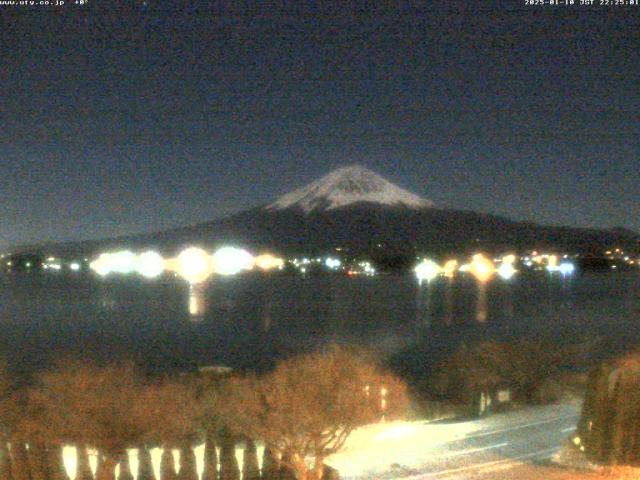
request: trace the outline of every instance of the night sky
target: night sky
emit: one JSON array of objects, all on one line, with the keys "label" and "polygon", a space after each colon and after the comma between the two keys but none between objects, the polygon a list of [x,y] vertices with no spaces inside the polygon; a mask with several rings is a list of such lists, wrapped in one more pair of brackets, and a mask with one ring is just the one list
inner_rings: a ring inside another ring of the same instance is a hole
[{"label": "night sky", "polygon": [[214,3],[176,2],[190,6],[178,9],[150,0],[116,8],[110,2],[91,0],[85,7],[41,8],[0,7],[0,247],[53,240],[72,240],[114,236],[200,222],[267,202],[338,167],[355,163],[365,165],[392,181],[445,207],[478,210],[541,223],[640,229],[640,7],[524,7],[524,1],[432,2],[428,6],[351,2],[311,6],[311,2],[263,2],[259,8],[243,2]]}]

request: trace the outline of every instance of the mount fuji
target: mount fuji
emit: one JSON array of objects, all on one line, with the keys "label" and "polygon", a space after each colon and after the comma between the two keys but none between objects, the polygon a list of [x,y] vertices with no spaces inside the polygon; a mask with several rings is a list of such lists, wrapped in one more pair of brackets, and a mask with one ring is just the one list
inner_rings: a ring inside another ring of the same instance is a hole
[{"label": "mount fuji", "polygon": [[268,250],[284,254],[323,254],[339,249],[348,254],[369,256],[375,259],[398,257],[415,260],[416,252],[457,254],[482,250],[502,252],[535,248],[550,248],[568,252],[599,253],[615,245],[634,251],[640,250],[640,234],[622,229],[600,230],[540,225],[477,212],[447,209],[391,183],[376,173],[361,166],[349,166],[338,169],[267,204],[217,220],[160,232],[97,241],[47,245],[46,253],[91,255],[107,249],[126,248],[136,249],[151,248],[174,254],[187,245],[198,245],[211,250],[225,244],[241,246],[257,252]]},{"label": "mount fuji", "polygon": [[306,213],[322,210],[330,210],[360,203],[405,207],[415,209],[433,207],[433,203],[414,194],[398,187],[372,171],[361,166],[356,165],[337,169],[309,184],[281,197],[265,208],[272,210],[282,210],[294,208],[300,209]]}]

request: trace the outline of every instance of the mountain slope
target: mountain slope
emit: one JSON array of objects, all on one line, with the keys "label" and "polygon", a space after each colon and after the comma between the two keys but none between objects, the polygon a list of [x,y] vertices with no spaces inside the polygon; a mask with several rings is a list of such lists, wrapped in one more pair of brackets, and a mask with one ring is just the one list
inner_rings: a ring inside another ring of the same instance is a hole
[{"label": "mountain slope", "polygon": [[282,210],[292,208],[298,208],[307,213],[320,210],[329,210],[359,203],[371,203],[390,206],[401,206],[409,208],[424,208],[433,206],[432,202],[400,188],[368,169],[356,165],[337,169],[311,183],[281,197],[266,207],[270,210]]},{"label": "mountain slope", "polygon": [[623,229],[601,230],[537,225],[529,222],[521,222],[494,215],[434,207],[432,202],[397,187],[378,175],[362,167],[347,167],[335,171],[308,185],[285,195],[269,205],[252,209],[218,220],[154,233],[88,242],[79,242],[39,247],[46,254],[92,255],[105,250],[120,248],[140,249],[155,248],[172,255],[188,245],[198,245],[209,250],[225,244],[247,247],[255,251],[271,250],[285,254],[328,252],[338,247],[353,254],[376,255],[413,255],[417,252],[445,253],[461,253],[467,251],[548,248],[571,252],[598,253],[616,246],[632,251],[640,251],[640,234]]}]

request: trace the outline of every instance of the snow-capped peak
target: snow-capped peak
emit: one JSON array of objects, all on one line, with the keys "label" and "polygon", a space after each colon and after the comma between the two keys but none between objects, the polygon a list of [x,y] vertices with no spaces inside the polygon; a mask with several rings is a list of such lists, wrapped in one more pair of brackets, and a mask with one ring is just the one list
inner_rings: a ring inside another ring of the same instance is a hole
[{"label": "snow-capped peak", "polygon": [[363,202],[394,206],[404,206],[410,208],[419,208],[432,207],[433,203],[414,194],[398,187],[389,182],[379,175],[364,167],[356,165],[340,168],[333,171],[318,180],[284,195],[268,206],[267,209],[279,210],[298,207],[307,213],[318,209],[327,210],[333,209],[356,203]]}]

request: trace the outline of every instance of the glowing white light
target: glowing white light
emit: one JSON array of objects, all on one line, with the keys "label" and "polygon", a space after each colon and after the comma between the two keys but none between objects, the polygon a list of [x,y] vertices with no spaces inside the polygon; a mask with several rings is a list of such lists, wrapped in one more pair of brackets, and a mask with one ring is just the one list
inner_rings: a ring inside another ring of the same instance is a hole
[{"label": "glowing white light", "polygon": [[508,280],[514,276],[517,271],[513,266],[511,263],[504,263],[500,265],[500,266],[496,271],[500,277],[506,280]]},{"label": "glowing white light", "polygon": [[429,282],[438,276],[441,272],[441,268],[438,264],[431,260],[426,259],[416,266],[414,270],[417,277],[420,283],[424,280]]},{"label": "glowing white light", "polygon": [[109,271],[118,273],[127,274],[133,272],[135,265],[136,257],[134,253],[128,250],[124,250],[107,255]]},{"label": "glowing white light", "polygon": [[76,262],[74,262],[70,264],[69,268],[73,271],[79,271],[80,269],[80,264]]},{"label": "glowing white light", "polygon": [[339,259],[335,258],[328,257],[325,261],[325,265],[329,268],[334,269],[338,268],[341,266],[341,262]]},{"label": "glowing white light", "polygon": [[138,273],[147,278],[155,278],[162,274],[165,268],[165,262],[162,256],[156,252],[152,251],[147,251],[138,256],[135,263],[135,269]]},{"label": "glowing white light", "polygon": [[204,250],[195,247],[191,247],[182,251],[176,259],[177,263],[176,270],[178,274],[190,283],[199,283],[204,281],[213,273],[213,269],[211,256],[207,254]]},{"label": "glowing white light", "polygon": [[221,275],[231,275],[236,274],[243,270],[251,270],[254,265],[254,258],[250,253],[245,250],[231,247],[223,247],[214,253],[212,259],[214,271]]},{"label": "glowing white light", "polygon": [[109,263],[109,254],[101,254],[95,261],[91,262],[90,267],[91,269],[101,276],[107,276],[111,271]]},{"label": "glowing white light", "polygon": [[89,458],[89,467],[95,479],[96,476],[98,460],[98,451],[95,449],[87,448],[87,454]]},{"label": "glowing white light", "polygon": [[574,273],[575,269],[575,265],[573,263],[567,262],[562,262],[559,266],[558,268],[561,274],[565,275],[569,275]]},{"label": "glowing white light", "polygon": [[[103,276],[113,272],[126,274],[134,271],[134,267],[136,256],[131,252],[127,250],[110,253],[103,253],[95,261],[90,264],[90,268],[100,275]],[[79,270],[80,265],[74,262],[77,266]],[[72,265],[71,269],[75,269]]]},{"label": "glowing white light", "polygon": [[77,451],[76,447],[72,446],[64,446],[62,452],[63,465],[68,476],[71,480],[75,479],[77,475]]}]

